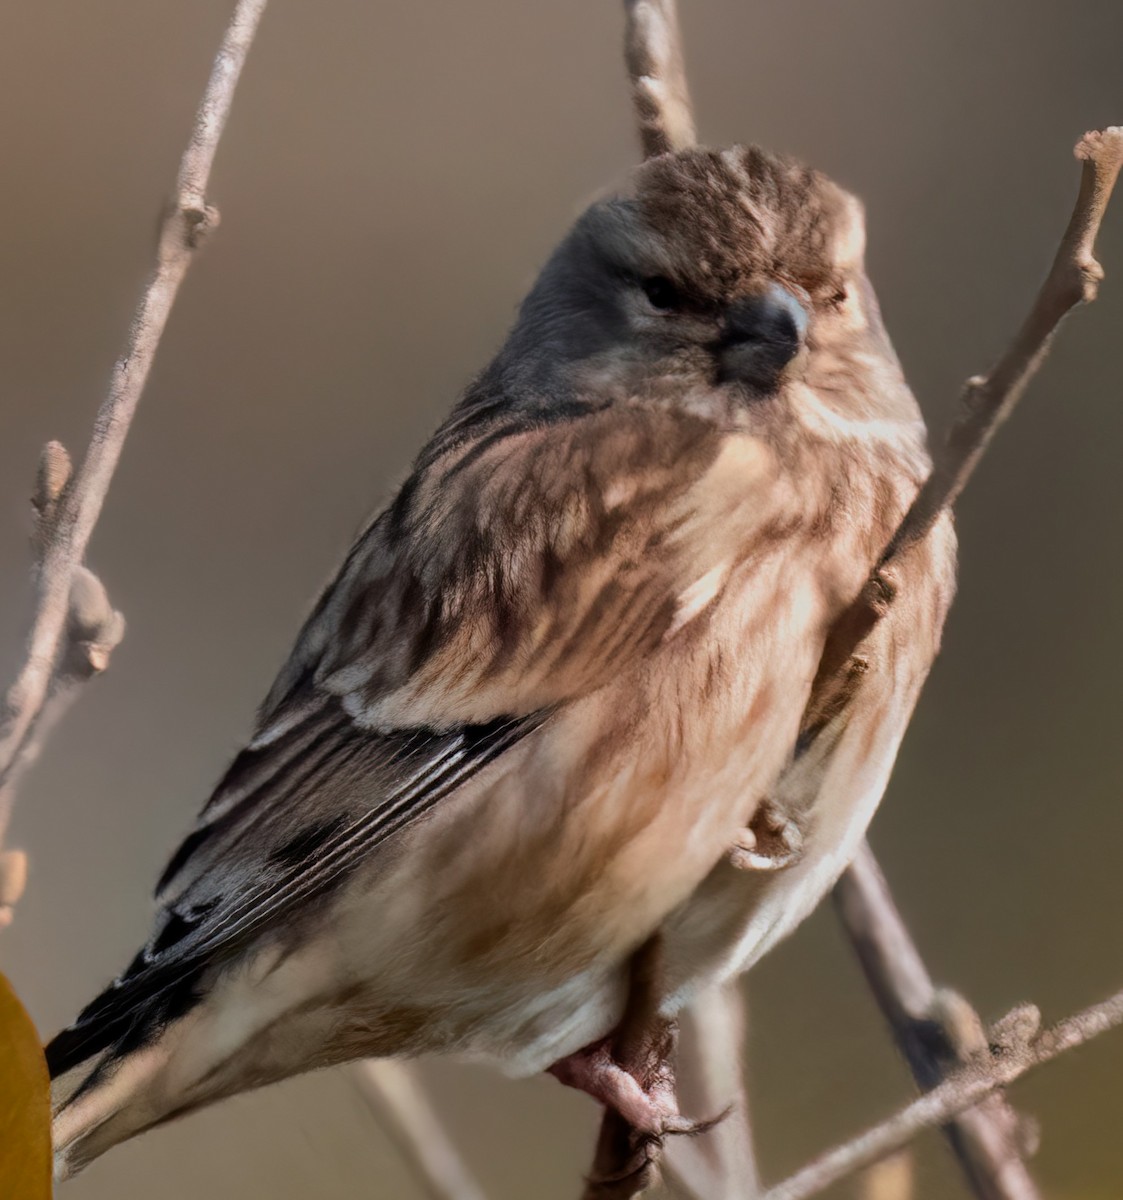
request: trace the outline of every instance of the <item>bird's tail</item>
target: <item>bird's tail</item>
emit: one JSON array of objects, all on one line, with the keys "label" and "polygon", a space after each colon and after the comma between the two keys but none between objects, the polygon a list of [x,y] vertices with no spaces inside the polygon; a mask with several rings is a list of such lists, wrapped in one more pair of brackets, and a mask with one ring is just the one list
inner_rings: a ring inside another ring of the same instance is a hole
[{"label": "bird's tail", "polygon": [[[292,994],[283,986],[271,992],[251,970],[225,976],[213,1006],[212,980],[196,988],[199,976],[189,978],[181,973],[173,978],[177,989],[154,987],[136,996],[130,990],[132,977],[126,974],[84,1010],[72,1026],[60,1033],[45,1049],[52,1077],[53,1129],[56,1179],[68,1179],[111,1147],[145,1131],[235,1093],[259,1087],[294,1073],[306,1062],[302,1051],[334,1027],[314,1008],[304,1007],[305,993]],[[328,1052],[316,1059],[326,1066],[333,1060]],[[275,1033],[282,1026],[293,1036]]]},{"label": "bird's tail", "polygon": [[96,1062],[85,1064],[52,1080],[53,1138],[55,1179],[60,1181],[71,1177],[111,1147],[167,1119],[172,1115],[160,1099],[159,1079],[168,1060],[169,1046],[158,1043],[121,1056],[104,1055]]},{"label": "bird's tail", "polygon": [[132,997],[127,972],[84,1008],[74,1023],[51,1040],[45,1051],[52,1082],[53,1136],[56,1178],[66,1179],[113,1145],[143,1131],[167,1117],[160,1099],[160,1078],[178,1039],[177,1023],[166,1019],[169,1014],[153,999]]}]

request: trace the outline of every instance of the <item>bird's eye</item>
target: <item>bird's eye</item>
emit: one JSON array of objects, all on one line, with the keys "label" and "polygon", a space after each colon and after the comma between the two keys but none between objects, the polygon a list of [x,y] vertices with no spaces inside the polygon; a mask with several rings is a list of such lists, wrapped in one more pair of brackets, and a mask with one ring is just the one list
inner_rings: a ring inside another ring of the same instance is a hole
[{"label": "bird's eye", "polygon": [[678,288],[668,278],[661,276],[655,276],[644,279],[641,284],[642,289],[649,302],[654,308],[664,311],[676,309],[682,305],[682,297]]}]

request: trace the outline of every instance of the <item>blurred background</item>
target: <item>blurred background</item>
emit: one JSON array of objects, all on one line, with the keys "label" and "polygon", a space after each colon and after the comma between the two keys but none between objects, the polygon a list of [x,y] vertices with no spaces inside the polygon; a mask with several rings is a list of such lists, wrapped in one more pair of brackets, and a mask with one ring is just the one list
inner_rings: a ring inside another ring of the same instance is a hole
[{"label": "blurred background", "polygon": [[[571,217],[638,157],[620,57],[621,5],[611,2],[274,0],[251,56],[211,183],[224,221],[187,278],[89,557],[130,626],[107,675],[90,687],[23,788],[11,842],[29,849],[34,874],[0,958],[46,1036],[125,963],[148,929],[150,884],[241,737],[313,594],[465,382],[499,344],[522,292]],[[1123,984],[1123,824],[1119,673],[1123,657],[1123,196],[1117,196],[1100,244],[1108,275],[1100,302],[1076,318],[959,508],[963,579],[941,659],[923,699],[871,838],[935,976],[963,990],[989,1018],[1028,998],[1055,1018]],[[1064,228],[1078,178],[1070,147],[1084,129],[1123,120],[1123,6],[1087,0],[682,1],[688,63],[702,137],[715,144],[748,139],[807,157],[867,200],[871,269],[893,337],[932,425],[942,430],[964,376],[987,366],[1021,316]],[[52,436],[80,452],[149,263],[156,227],[231,0],[6,0],[0,56],[0,404],[0,667],[6,681],[18,665],[29,607],[28,496],[40,445]],[[64,1191],[72,1200],[417,1197],[417,1190],[345,1075],[327,1073],[244,1097],[117,1149]],[[758,1151],[769,1179],[894,1108],[912,1089],[827,905],[749,979],[751,1080]],[[437,1102],[493,1200],[572,1198],[589,1160],[596,1119],[592,1104],[546,1079],[512,1083],[481,1070],[445,1065],[428,1070]],[[1016,1102],[1043,1122],[1036,1170],[1051,1197],[1098,1200],[1123,1191],[1123,1035],[1109,1036],[1018,1085]],[[917,1197],[952,1200],[965,1194],[938,1135],[919,1144]]]}]

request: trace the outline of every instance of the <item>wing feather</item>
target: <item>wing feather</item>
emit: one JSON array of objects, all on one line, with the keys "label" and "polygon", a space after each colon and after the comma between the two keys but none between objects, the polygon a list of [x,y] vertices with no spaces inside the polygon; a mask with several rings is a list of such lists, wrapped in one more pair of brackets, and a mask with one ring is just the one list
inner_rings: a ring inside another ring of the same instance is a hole
[{"label": "wing feather", "polygon": [[[196,832],[208,831],[211,843],[197,844],[187,862],[170,864],[169,888],[190,863],[193,876],[164,908],[162,923],[127,970],[48,1045],[47,1058],[54,1077],[105,1050],[139,1037],[150,1038],[181,1010],[186,994],[206,969],[227,959],[266,930],[312,905],[386,840],[416,820],[544,722],[546,714],[500,720],[441,733],[421,731],[378,736],[357,729],[337,707],[319,770],[346,771],[378,800],[364,807],[355,804],[321,823],[307,824],[307,813],[289,822],[294,836],[283,842],[260,825],[293,805],[299,814],[301,798],[311,784],[308,774],[294,780],[282,770],[273,775],[273,784],[242,799],[247,811],[236,810]],[[244,837],[252,827],[252,842]]]}]

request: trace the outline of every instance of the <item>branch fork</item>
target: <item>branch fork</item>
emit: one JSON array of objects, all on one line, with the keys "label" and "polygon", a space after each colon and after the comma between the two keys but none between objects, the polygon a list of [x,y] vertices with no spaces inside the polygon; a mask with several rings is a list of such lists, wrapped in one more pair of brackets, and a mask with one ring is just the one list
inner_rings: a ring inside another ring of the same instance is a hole
[{"label": "branch fork", "polygon": [[1034,1006],[1018,1006],[990,1029],[987,1049],[935,1087],[892,1116],[851,1141],[828,1152],[780,1184],[767,1190],[760,1200],[807,1200],[839,1181],[893,1154],[926,1129],[936,1127],[971,1109],[1029,1071],[1123,1023],[1123,991],[1043,1030]]}]

